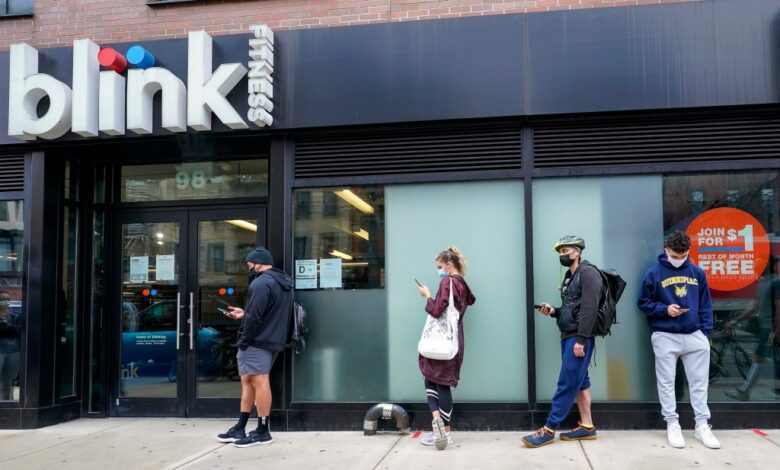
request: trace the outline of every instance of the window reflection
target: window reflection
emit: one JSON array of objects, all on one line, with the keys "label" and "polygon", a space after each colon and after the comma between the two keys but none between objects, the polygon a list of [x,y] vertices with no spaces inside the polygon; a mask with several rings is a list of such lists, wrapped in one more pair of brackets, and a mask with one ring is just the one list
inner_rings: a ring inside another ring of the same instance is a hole
[{"label": "window reflection", "polygon": [[23,306],[22,276],[24,263],[22,258],[24,226],[22,201],[0,201],[0,400],[5,401],[13,400],[18,402],[20,393],[19,382],[19,376],[21,355],[20,340]]},{"label": "window reflection", "polygon": [[384,192],[382,187],[356,187],[350,188],[338,187],[296,191],[295,238],[294,254],[296,260],[313,260],[319,264],[319,282],[304,288],[322,287],[322,259],[339,260],[341,264],[341,286],[345,289],[363,289],[384,287]]},{"label": "window reflection", "polygon": [[121,168],[121,202],[140,202],[247,197],[266,197],[268,193],[268,160],[236,160],[224,161],[125,166]]},{"label": "window reflection", "polygon": [[[754,239],[755,246],[769,243],[768,259],[756,260],[756,265],[766,265],[762,271],[749,274],[747,281],[731,287],[721,284],[721,290],[711,286],[714,314],[714,328],[711,338],[710,384],[709,395],[711,401],[775,401],[780,400],[780,307],[780,210],[776,196],[780,183],[780,172],[734,172],[664,177],[664,227],[666,235],[675,230],[685,230],[696,218],[714,209],[727,207],[746,213],[755,219],[762,227],[751,227],[755,233],[766,231],[766,240]],[[687,388],[682,379],[685,375],[678,374],[677,387],[678,399],[687,396]],[[713,268],[707,268],[708,279],[713,285]],[[737,228],[742,228],[744,222],[740,221]],[[680,197],[690,193],[693,197]]]}]

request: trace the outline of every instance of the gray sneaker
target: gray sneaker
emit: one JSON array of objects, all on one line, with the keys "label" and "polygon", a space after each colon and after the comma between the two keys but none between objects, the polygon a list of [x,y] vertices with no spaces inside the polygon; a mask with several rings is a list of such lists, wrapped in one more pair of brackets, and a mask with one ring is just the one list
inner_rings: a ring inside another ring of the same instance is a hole
[{"label": "gray sneaker", "polygon": [[444,421],[440,418],[432,420],[432,432],[434,439],[434,444],[437,450],[443,450],[447,448],[448,442],[446,434]]},{"label": "gray sneaker", "polygon": [[[434,446],[435,442],[434,436],[432,432],[428,432],[423,434],[420,439],[420,444],[426,446]],[[451,433],[446,433],[447,441],[448,446],[453,444],[453,439]]]}]

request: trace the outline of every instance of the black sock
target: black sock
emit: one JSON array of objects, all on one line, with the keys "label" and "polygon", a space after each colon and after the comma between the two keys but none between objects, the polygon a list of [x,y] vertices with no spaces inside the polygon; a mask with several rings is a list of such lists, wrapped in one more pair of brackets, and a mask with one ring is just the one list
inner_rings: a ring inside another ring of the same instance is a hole
[{"label": "black sock", "polygon": [[241,412],[240,415],[237,425],[234,427],[241,429],[245,429],[247,423],[249,418],[250,414],[249,412]]},{"label": "black sock", "polygon": [[267,430],[269,422],[269,418],[270,417],[266,416],[264,417],[258,417],[258,424],[257,429],[258,431]]}]

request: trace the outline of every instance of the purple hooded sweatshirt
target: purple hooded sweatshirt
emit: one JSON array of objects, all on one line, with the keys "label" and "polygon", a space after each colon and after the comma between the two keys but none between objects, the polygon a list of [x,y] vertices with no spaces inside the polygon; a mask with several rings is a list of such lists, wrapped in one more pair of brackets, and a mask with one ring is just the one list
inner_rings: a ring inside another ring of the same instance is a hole
[{"label": "purple hooded sweatshirt", "polygon": [[453,387],[458,386],[461,366],[463,362],[465,346],[463,321],[467,308],[475,303],[476,299],[464,279],[459,274],[442,278],[436,296],[428,299],[425,310],[430,315],[437,318],[445,313],[449,303],[450,280],[452,280],[453,290],[453,298],[456,309],[461,313],[458,325],[458,333],[459,349],[457,355],[449,360],[436,360],[419,356],[419,366],[423,376],[432,382]]}]

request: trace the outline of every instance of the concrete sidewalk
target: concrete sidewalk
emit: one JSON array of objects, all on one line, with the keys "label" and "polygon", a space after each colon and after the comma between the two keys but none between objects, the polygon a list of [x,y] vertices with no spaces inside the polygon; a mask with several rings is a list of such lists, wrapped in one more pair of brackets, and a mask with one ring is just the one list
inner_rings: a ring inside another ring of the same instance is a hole
[{"label": "concrete sidewalk", "polygon": [[5,468],[42,469],[238,469],[245,468],[300,469],[381,469],[385,470],[442,469],[508,469],[512,468],[621,470],[694,468],[715,469],[768,469],[780,466],[780,430],[763,430],[769,437],[763,437],[750,430],[715,431],[723,446],[721,450],[709,450],[694,439],[690,430],[684,430],[687,446],[684,450],[668,447],[664,431],[602,431],[597,441],[577,442],[559,442],[537,449],[528,449],[521,445],[520,438],[525,432],[463,432],[454,434],[455,444],[442,452],[420,445],[414,435],[383,434],[366,438],[361,432],[275,432],[272,445],[241,449],[217,442],[215,436],[235,423],[230,420],[189,419],[83,419],[37,430],[0,431],[0,467]]}]

